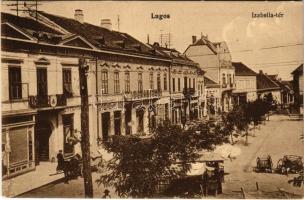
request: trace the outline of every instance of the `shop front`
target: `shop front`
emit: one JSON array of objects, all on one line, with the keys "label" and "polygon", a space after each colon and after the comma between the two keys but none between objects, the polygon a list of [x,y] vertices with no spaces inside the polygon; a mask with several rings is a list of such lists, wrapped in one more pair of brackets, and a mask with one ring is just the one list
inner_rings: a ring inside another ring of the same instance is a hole
[{"label": "shop front", "polygon": [[35,163],[34,140],[35,134],[34,130],[35,118],[35,112],[31,111],[28,111],[24,113],[20,113],[16,115],[9,115],[3,114],[2,119],[2,175],[3,179],[9,178],[26,172],[35,169]]}]

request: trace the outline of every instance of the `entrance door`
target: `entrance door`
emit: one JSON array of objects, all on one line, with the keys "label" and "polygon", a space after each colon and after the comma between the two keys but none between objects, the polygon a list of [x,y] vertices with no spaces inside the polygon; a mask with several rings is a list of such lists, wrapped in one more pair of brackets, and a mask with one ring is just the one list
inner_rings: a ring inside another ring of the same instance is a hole
[{"label": "entrance door", "polygon": [[125,113],[125,123],[126,135],[130,135],[131,133],[131,108],[129,107],[127,107]]},{"label": "entrance door", "polygon": [[50,123],[47,121],[37,121],[35,129],[36,129],[35,133],[36,153],[36,163],[38,166],[39,162],[40,161],[49,161],[49,139],[52,132],[52,129]]},{"label": "entrance door", "polygon": [[137,133],[143,133],[144,131],[144,124],[143,119],[144,115],[144,111],[140,109],[139,108],[136,112],[138,122]]},{"label": "entrance door", "polygon": [[121,135],[121,112],[119,111],[115,111],[114,114],[114,127],[115,135]]},{"label": "entrance door", "polygon": [[102,113],[102,132],[103,140],[106,141],[108,140],[109,136],[109,129],[110,117],[110,113],[108,112],[104,113]]}]

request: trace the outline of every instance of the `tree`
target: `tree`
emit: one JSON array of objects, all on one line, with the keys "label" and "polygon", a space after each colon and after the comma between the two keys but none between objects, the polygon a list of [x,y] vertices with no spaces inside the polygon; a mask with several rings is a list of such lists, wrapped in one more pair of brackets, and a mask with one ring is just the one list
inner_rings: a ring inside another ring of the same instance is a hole
[{"label": "tree", "polygon": [[159,184],[164,180],[170,181],[178,177],[184,176],[190,168],[189,162],[195,161],[198,157],[197,151],[203,149],[213,149],[218,144],[229,141],[223,136],[222,125],[209,122],[203,123],[203,122],[190,126],[186,131],[177,125],[172,125],[169,121],[165,121],[157,127],[149,138],[142,138],[135,136],[113,136],[112,140],[105,144],[106,150],[113,153],[113,157],[106,165],[104,172],[96,182],[108,186],[114,186],[119,196],[138,198],[152,197],[157,193]]},{"label": "tree", "polygon": [[[111,185],[115,187],[119,196],[124,196],[138,198],[151,197],[156,193],[159,183],[164,179],[170,180],[184,174],[188,169],[185,163],[191,160],[194,160],[196,156],[195,149],[191,144],[192,144],[191,138],[185,134],[179,126],[171,125],[167,122],[165,122],[157,127],[151,137],[143,139],[136,136],[113,136],[112,140],[104,145],[107,151],[113,152],[114,156],[113,157],[106,166],[105,173],[96,181],[100,184],[103,184],[107,186]],[[181,167],[173,165],[178,161],[182,163]]]},{"label": "tree", "polygon": [[245,135],[241,135],[246,137],[246,141],[245,144],[249,143],[248,142],[248,130],[251,116],[250,115],[248,111],[249,107],[247,104],[243,104],[243,105],[236,106],[228,113],[222,115],[222,121],[224,128],[225,131],[229,132],[231,139],[232,144],[233,142],[233,136],[237,136],[237,137],[242,134],[240,133],[243,131],[245,131]]}]

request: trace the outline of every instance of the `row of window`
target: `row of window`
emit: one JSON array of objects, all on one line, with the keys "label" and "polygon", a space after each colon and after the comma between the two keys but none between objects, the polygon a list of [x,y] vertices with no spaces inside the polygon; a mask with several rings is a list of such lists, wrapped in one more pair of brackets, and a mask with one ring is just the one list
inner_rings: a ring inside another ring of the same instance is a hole
[{"label": "row of window", "polygon": [[[179,78],[172,78],[172,91],[175,92],[177,91],[178,92],[182,91],[181,90],[181,79]],[[184,88],[191,88],[195,89],[195,78],[191,79],[191,78],[184,77]],[[177,89],[176,86],[176,80],[177,82]],[[192,86],[191,84],[192,82]]]},{"label": "row of window", "polygon": [[[109,93],[108,89],[109,81],[108,76],[108,72],[106,71],[102,71],[101,74],[101,90],[102,94],[107,94]],[[114,93],[120,93],[120,79],[119,77],[120,73],[118,72],[114,72]],[[128,93],[130,92],[130,72],[125,72],[125,77],[124,75],[125,81],[125,92]],[[143,76],[142,72],[139,72],[137,76],[138,82],[138,91],[143,91]],[[168,80],[166,72],[163,76],[163,89],[164,91],[168,90]],[[153,73],[150,73],[149,76],[149,83],[150,89],[154,90],[154,77]],[[157,74],[157,90],[161,91],[162,90],[161,83],[161,75],[159,74]]]},{"label": "row of window", "polygon": [[227,81],[226,79],[226,75],[224,72],[222,75],[222,84],[230,84],[234,83],[234,74],[230,75],[232,74],[227,74]]},{"label": "row of window", "polygon": [[[9,82],[9,99],[11,100],[18,99],[22,99],[22,91],[24,91],[24,93],[26,89],[22,82],[21,73],[21,67],[19,66],[9,66],[8,68]],[[48,94],[47,73],[47,68],[43,67],[38,67],[36,68],[37,80],[37,96],[47,96]],[[71,97],[73,93],[72,90],[72,80],[71,69],[63,69],[63,94],[67,97]]]}]

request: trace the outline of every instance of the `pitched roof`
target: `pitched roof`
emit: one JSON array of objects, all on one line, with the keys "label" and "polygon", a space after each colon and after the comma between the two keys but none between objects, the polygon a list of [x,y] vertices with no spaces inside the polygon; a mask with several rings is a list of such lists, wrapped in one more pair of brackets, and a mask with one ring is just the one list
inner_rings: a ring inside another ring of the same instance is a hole
[{"label": "pitched roof", "polygon": [[292,82],[294,81],[281,81],[285,86],[286,87],[290,89],[291,90],[293,90],[293,83]]},{"label": "pitched roof", "polygon": [[303,63],[292,72],[290,73],[293,74],[297,74],[295,73],[303,74]]},{"label": "pitched roof", "polygon": [[115,31],[91,24],[85,22],[81,23],[74,19],[55,15],[41,11],[38,13],[47,18],[61,27],[71,33],[76,34],[81,36],[87,40],[93,45],[100,49],[108,49],[133,53],[144,54],[152,56],[163,57],[169,58],[165,55],[163,55],[156,52],[148,46],[129,35],[130,34]]},{"label": "pitched roof", "polygon": [[278,75],[277,74],[275,75],[269,75],[267,74],[268,77],[278,85],[281,89],[286,91],[290,91],[291,89],[289,86],[289,84],[284,84],[283,81],[282,81],[278,79]]},{"label": "pitched roof", "polygon": [[149,44],[149,46],[150,46],[156,50],[160,53],[165,54],[171,58],[172,60],[173,58],[173,62],[176,61],[186,64],[191,65],[198,68],[200,70],[198,63],[195,62],[189,58],[185,55],[176,50],[177,49],[171,48],[163,47],[159,45],[160,44],[155,42],[153,45]]},{"label": "pitched roof", "polygon": [[214,81],[211,79],[205,76],[204,77],[204,84],[208,87],[219,87],[219,84]]},{"label": "pitched roof", "polygon": [[51,33],[60,35],[62,34],[55,30],[36,21],[30,18],[22,17],[7,13],[1,12],[1,23],[5,23],[6,22],[11,24],[27,32],[30,30],[35,31],[43,32],[47,33]]},{"label": "pitched roof", "polygon": [[186,48],[185,53],[189,47],[192,46],[201,46],[205,45],[208,46],[211,51],[215,54],[217,54],[217,49],[214,44],[205,37],[201,37],[201,38],[197,40],[194,44],[189,45],[187,49]]},{"label": "pitched roof", "polygon": [[252,70],[244,64],[241,62],[232,62],[233,67],[234,65],[235,71],[235,75],[238,76],[256,76],[257,74]]},{"label": "pitched roof", "polygon": [[279,85],[275,83],[275,82],[271,80],[271,78],[267,76],[267,75],[262,72],[261,72],[257,74],[257,88],[258,92],[260,89],[260,91],[265,90],[278,90],[280,89]]}]

